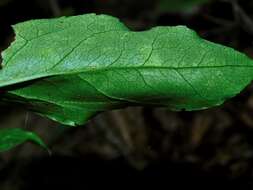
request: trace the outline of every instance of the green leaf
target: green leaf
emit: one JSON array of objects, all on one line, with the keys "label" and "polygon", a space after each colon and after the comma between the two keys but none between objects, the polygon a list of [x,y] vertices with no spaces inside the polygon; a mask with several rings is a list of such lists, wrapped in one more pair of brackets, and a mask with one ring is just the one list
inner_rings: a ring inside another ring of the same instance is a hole
[{"label": "green leaf", "polygon": [[36,143],[46,149],[47,149],[47,147],[44,143],[35,133],[27,131],[25,131],[19,128],[10,128],[8,129],[1,129],[0,132],[0,152],[6,151],[14,147],[27,141],[32,141]]},{"label": "green leaf", "polygon": [[86,15],[46,20],[35,20],[15,25],[16,40],[3,54],[3,67],[0,73],[0,87],[6,91],[2,100],[5,101],[19,103],[40,114],[67,125],[81,125],[97,113],[107,110],[139,105],[166,107],[172,110],[200,110],[219,105],[229,98],[235,96],[251,82],[253,75],[253,62],[245,55],[230,48],[201,39],[195,32],[183,26],[171,27],[156,27],[147,31],[139,32],[130,31],[115,18],[104,15],[90,14]]}]

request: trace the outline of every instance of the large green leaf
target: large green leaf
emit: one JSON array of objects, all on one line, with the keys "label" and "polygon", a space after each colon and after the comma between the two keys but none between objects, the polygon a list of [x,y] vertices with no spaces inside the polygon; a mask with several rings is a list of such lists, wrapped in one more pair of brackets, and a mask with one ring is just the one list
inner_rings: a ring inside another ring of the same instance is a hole
[{"label": "large green leaf", "polygon": [[202,39],[193,31],[183,26],[171,27],[156,27],[150,30],[141,32],[130,31],[115,18],[104,15],[87,14],[87,15],[47,20],[35,20],[15,25],[16,40],[3,54],[3,67],[0,73],[0,86],[7,91],[2,100],[19,103],[26,106],[30,109],[59,122],[69,125],[78,125],[83,124],[92,116],[102,111],[134,105],[163,106],[173,110],[197,110],[204,109],[222,104],[225,100],[236,95],[249,84],[253,76],[253,62],[245,55],[232,49]]},{"label": "large green leaf", "polygon": [[26,131],[19,128],[10,128],[8,129],[1,129],[0,132],[0,152],[6,151],[16,146],[25,142],[26,141],[30,141],[34,142],[47,149],[46,145],[44,143],[37,135],[32,132]]}]

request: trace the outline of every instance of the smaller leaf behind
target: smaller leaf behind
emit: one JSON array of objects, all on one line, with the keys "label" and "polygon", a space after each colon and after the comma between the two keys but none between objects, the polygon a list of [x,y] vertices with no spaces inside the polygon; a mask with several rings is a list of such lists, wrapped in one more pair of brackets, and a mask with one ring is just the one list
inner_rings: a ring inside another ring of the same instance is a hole
[{"label": "smaller leaf behind", "polygon": [[35,143],[48,150],[47,146],[46,145],[41,139],[39,136],[32,132],[23,130],[24,129],[16,128],[12,128],[8,129],[1,129],[0,132],[0,152],[3,152],[15,147],[18,145],[23,143],[27,141],[31,141]]}]

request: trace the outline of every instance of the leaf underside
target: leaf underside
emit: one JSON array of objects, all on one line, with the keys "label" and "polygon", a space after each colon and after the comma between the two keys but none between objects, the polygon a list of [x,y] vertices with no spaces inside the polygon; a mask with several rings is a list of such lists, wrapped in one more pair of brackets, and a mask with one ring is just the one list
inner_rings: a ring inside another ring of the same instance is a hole
[{"label": "leaf underside", "polygon": [[136,105],[160,106],[175,110],[200,110],[219,105],[229,98],[235,96],[251,82],[253,74],[253,63],[247,56],[230,48],[215,44],[202,39],[193,31],[184,26],[170,27],[156,27],[147,31],[139,32],[131,31],[117,19],[110,16],[102,15],[89,14],[80,16],[66,17],[54,19],[28,21],[14,26],[16,38],[10,47],[3,52],[2,70],[0,70],[0,87],[6,91],[2,101],[18,103],[40,114],[67,125],[80,125],[85,123],[89,118],[102,111]]}]

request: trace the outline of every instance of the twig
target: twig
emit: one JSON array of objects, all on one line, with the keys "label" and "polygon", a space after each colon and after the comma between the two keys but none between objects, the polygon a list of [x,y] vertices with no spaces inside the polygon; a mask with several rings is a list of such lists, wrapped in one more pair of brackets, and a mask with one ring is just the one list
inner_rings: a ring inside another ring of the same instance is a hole
[{"label": "twig", "polygon": [[50,0],[49,3],[49,5],[53,14],[54,17],[57,17],[61,15],[61,12],[60,7],[58,3],[58,0]]},{"label": "twig", "polygon": [[223,1],[231,4],[233,9],[233,11],[237,24],[242,27],[243,30],[253,36],[253,22],[252,20],[245,12],[241,7],[238,2],[238,0],[223,0]]},{"label": "twig", "polygon": [[220,18],[215,17],[211,15],[206,14],[202,15],[204,16],[204,18],[213,23],[217,25],[224,26],[229,26],[234,24],[233,21],[228,20]]}]

